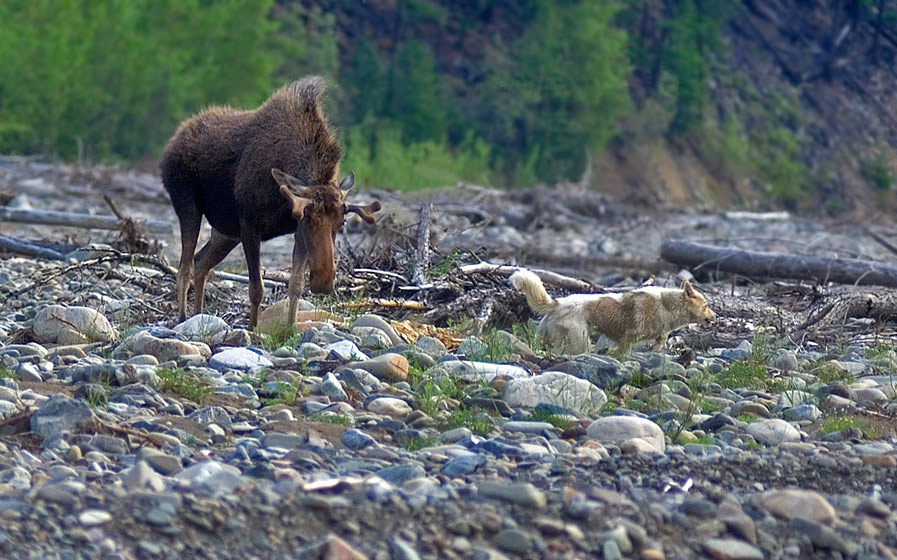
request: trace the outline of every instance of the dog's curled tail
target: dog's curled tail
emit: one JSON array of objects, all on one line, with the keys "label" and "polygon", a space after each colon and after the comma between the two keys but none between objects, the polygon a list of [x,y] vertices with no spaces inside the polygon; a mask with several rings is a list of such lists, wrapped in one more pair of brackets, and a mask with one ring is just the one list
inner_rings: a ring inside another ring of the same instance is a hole
[{"label": "dog's curled tail", "polygon": [[535,312],[541,314],[546,314],[557,307],[557,301],[550,296],[545,289],[541,279],[535,274],[527,270],[519,270],[510,277],[511,284],[525,295],[529,307]]}]

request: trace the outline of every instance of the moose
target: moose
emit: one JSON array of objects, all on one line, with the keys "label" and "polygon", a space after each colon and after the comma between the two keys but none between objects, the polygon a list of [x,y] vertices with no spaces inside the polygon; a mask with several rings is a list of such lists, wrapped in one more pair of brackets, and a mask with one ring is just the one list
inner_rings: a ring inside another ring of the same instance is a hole
[{"label": "moose", "polygon": [[[343,151],[320,106],[326,87],[323,78],[311,76],[293,82],[276,91],[259,107],[252,110],[239,110],[226,106],[208,108],[182,122],[164,151],[160,166],[163,183],[178,217],[181,235],[181,253],[177,276],[179,322],[186,319],[186,298],[194,266],[194,312],[202,312],[207,274],[242,242],[249,276],[250,330],[257,325],[259,308],[264,292],[260,266],[260,242],[291,233],[295,236],[289,285],[289,318],[294,317],[304,288],[306,267],[310,272],[310,290],[315,293],[333,293],[335,286],[335,239],[347,213],[355,213],[371,225],[380,206],[378,200],[364,206],[346,204],[347,191],[355,184],[354,172],[339,180],[339,166]],[[194,257],[203,215],[212,227],[210,239]]]}]

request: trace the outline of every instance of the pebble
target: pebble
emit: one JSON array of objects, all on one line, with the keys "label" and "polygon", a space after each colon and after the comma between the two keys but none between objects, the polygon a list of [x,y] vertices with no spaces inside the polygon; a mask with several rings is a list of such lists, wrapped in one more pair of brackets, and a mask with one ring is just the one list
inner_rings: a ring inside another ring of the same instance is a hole
[{"label": "pebble", "polygon": [[759,442],[769,445],[777,445],[787,442],[798,442],[802,439],[800,433],[796,428],[786,421],[781,419],[769,419],[767,420],[757,420],[750,423],[746,428],[746,432]]},{"label": "pebble", "polygon": [[546,506],[547,500],[544,493],[528,483],[510,483],[487,481],[482,481],[477,484],[479,494],[538,509],[542,509]]},{"label": "pebble", "polygon": [[712,558],[716,560],[764,560],[765,556],[763,551],[747,543],[733,539],[709,539],[701,544],[705,552]]},{"label": "pebble", "polygon": [[612,444],[617,445],[631,439],[639,438],[650,444],[658,453],[663,453],[666,448],[665,440],[663,432],[657,424],[647,419],[631,416],[609,416],[596,419],[587,428],[587,436],[603,444]]},{"label": "pebble", "polygon": [[267,358],[257,352],[247,348],[231,348],[215,353],[209,360],[209,367],[220,370],[229,369],[246,370],[254,368],[258,368],[273,367],[273,363]]},{"label": "pebble", "polygon": [[790,520],[799,517],[805,518],[828,525],[832,524],[838,519],[833,507],[825,498],[815,491],[796,489],[786,489],[770,491],[759,496],[758,501],[761,506],[773,514]]}]

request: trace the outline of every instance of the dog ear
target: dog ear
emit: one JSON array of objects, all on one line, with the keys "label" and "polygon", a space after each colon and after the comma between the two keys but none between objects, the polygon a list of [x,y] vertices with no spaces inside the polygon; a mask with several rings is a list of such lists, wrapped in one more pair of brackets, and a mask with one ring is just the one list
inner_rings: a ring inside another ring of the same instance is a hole
[{"label": "dog ear", "polygon": [[684,291],[684,297],[688,298],[695,297],[696,293],[693,288],[689,281],[687,279],[682,281],[681,287]]}]

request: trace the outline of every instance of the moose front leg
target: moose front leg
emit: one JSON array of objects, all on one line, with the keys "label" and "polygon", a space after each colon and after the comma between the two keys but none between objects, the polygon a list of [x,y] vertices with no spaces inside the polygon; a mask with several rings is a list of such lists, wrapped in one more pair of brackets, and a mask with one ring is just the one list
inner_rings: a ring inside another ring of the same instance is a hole
[{"label": "moose front leg", "polygon": [[289,299],[288,315],[286,316],[287,324],[292,330],[295,321],[298,305],[298,301],[301,297],[304,289],[305,281],[305,273],[308,261],[308,256],[305,237],[297,235],[295,240],[292,257],[291,273],[288,285]]},{"label": "moose front leg", "polygon": [[264,287],[261,274],[260,263],[260,245],[261,241],[260,237],[252,235],[242,235],[242,245],[247,265],[249,281],[250,314],[249,325],[249,331],[257,327],[259,309],[264,293]]}]

